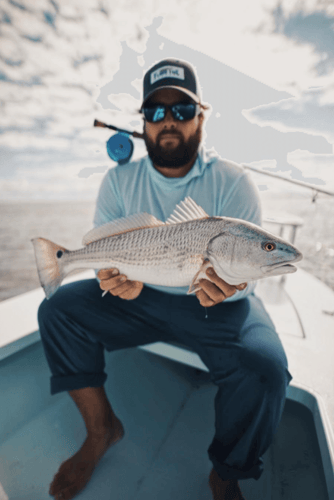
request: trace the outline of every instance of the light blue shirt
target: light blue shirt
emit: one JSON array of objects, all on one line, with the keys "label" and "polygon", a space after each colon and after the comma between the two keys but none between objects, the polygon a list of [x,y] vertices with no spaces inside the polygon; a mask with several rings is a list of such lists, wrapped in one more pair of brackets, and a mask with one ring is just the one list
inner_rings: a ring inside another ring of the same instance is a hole
[{"label": "light blue shirt", "polygon": [[[183,178],[168,178],[164,176],[155,169],[148,155],[122,166],[118,165],[108,170],[102,181],[97,200],[94,221],[94,227],[100,226],[112,220],[138,213],[146,212],[165,222],[175,209],[176,205],[189,196],[211,216],[225,216],[243,219],[258,225],[262,223],[261,207],[258,189],[249,175],[242,166],[234,162],[220,158],[216,152],[206,149],[202,146],[199,150],[196,160],[192,168]],[[144,284],[149,287],[172,294],[186,294],[189,287],[169,287]],[[244,291],[237,291],[232,297],[226,298],[225,302],[238,300],[253,292],[256,283],[249,283]]]}]

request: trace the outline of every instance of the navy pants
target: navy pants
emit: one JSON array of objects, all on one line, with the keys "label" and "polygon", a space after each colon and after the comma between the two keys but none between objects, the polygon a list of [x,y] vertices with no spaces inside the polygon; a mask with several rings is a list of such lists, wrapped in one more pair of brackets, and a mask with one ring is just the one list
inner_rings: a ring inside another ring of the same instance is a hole
[{"label": "navy pants", "polygon": [[51,299],[42,301],[38,313],[40,332],[44,350],[51,372],[51,394],[87,387],[100,387],[106,382],[104,350],[113,351],[159,341],[176,341],[187,345],[196,351],[209,370],[211,379],[218,389],[215,399],[215,434],[208,450],[209,458],[221,479],[259,479],[263,471],[263,461],[261,457],[269,447],[278,428],[283,412],[286,396],[286,389],[292,378],[288,370],[285,352],[271,320],[266,312],[260,299],[254,293],[238,301],[222,303],[207,309],[208,315],[195,296],[181,296],[164,293],[145,286],[137,299],[128,301],[108,294],[102,298],[102,292],[96,279],[91,279],[63,285]]}]

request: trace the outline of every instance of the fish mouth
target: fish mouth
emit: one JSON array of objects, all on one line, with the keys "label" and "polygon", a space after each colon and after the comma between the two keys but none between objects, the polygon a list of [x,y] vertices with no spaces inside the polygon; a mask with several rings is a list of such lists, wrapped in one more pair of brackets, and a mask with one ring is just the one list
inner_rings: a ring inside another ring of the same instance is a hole
[{"label": "fish mouth", "polygon": [[280,274],[291,273],[297,271],[297,267],[294,265],[289,263],[283,262],[281,263],[264,266],[260,267],[262,271],[267,274],[268,273],[272,274],[274,272],[278,270],[280,271]]},{"label": "fish mouth", "polygon": [[284,264],[281,264],[274,267],[274,269],[276,269],[281,268],[279,269],[286,268],[297,269],[295,265],[288,263]]},{"label": "fish mouth", "polygon": [[268,265],[262,266],[261,269],[265,274],[269,273],[271,274],[277,270],[279,270],[279,274],[292,273],[298,270],[297,269],[297,268],[294,264],[302,260],[303,256],[301,252],[298,251],[296,257],[292,259],[293,264],[292,264],[290,259],[290,261],[285,261]]}]

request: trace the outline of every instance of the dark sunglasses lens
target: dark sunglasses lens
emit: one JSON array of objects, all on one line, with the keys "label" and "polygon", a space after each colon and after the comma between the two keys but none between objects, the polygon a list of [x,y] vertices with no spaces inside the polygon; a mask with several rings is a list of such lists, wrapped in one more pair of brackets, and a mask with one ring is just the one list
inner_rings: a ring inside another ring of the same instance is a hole
[{"label": "dark sunglasses lens", "polygon": [[148,122],[158,122],[163,120],[165,116],[165,107],[160,105],[155,106],[145,107],[144,106],[143,111],[145,118]]},{"label": "dark sunglasses lens", "polygon": [[[192,103],[182,103],[171,106],[172,113],[174,118],[179,121],[185,121],[193,119],[196,113],[196,105]],[[145,118],[148,122],[153,122],[155,123],[161,121],[165,118],[166,110],[166,106],[157,104],[158,105],[144,107],[143,111]]]},{"label": "dark sunglasses lens", "polygon": [[172,108],[175,119],[179,120],[180,121],[185,121],[193,119],[195,115],[196,109],[196,105],[191,103],[187,104],[181,104],[174,105]]}]

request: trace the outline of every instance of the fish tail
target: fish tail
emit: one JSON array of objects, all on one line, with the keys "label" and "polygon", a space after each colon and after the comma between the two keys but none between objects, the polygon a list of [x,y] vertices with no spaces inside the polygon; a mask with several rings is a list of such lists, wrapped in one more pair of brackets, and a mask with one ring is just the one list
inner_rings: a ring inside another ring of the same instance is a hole
[{"label": "fish tail", "polygon": [[36,263],[40,282],[45,292],[46,298],[48,299],[57,291],[66,275],[67,275],[69,271],[66,264],[66,256],[69,252],[68,250],[44,238],[35,238],[31,240],[34,247]]}]

